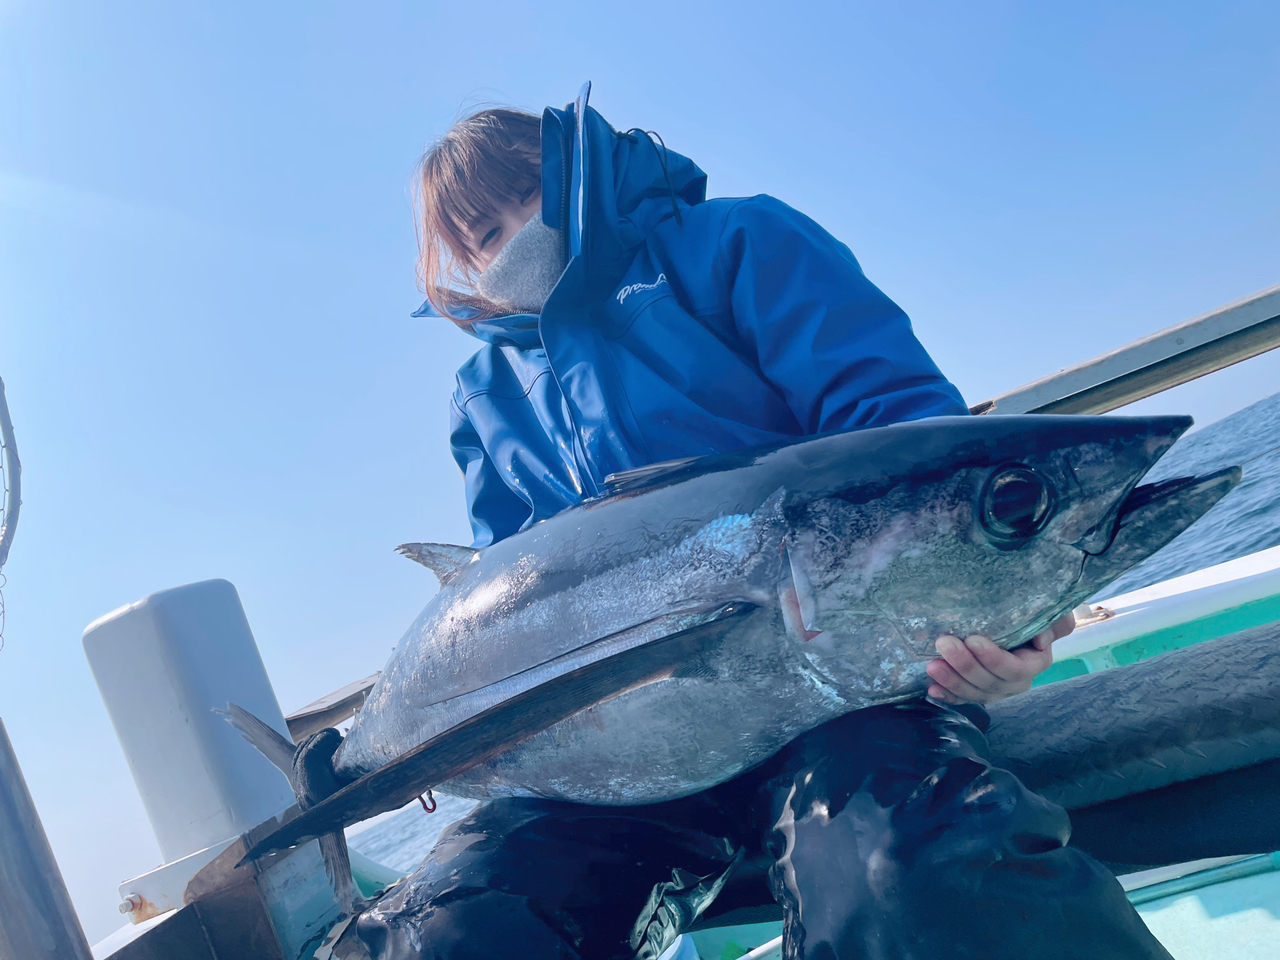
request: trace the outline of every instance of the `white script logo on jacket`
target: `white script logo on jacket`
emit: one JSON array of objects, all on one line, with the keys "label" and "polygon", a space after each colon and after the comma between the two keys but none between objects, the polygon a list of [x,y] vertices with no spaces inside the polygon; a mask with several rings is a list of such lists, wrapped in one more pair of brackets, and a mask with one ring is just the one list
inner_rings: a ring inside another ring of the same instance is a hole
[{"label": "white script logo on jacket", "polygon": [[637,283],[626,286],[620,289],[616,296],[617,300],[621,305],[631,293],[654,289],[660,285],[666,283],[665,272],[658,275],[655,281],[647,284],[643,283]]}]

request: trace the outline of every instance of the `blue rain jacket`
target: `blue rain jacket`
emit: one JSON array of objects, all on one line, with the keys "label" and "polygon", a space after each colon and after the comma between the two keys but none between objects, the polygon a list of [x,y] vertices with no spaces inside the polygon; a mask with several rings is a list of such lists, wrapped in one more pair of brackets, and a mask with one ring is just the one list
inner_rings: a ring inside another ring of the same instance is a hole
[{"label": "blue rain jacket", "polygon": [[[607,474],[665,460],[714,453],[829,431],[968,412],[957,390],[946,380],[915,337],[905,314],[865,277],[850,250],[805,216],[770,196],[705,200],[706,177],[696,164],[638,132],[618,133],[586,102],[589,85],[573,105],[545,111],[542,122],[542,217],[549,226],[567,230],[571,260],[540,315],[517,315],[473,322],[469,331],[487,344],[459,370],[452,405],[452,451],[466,478],[466,494],[476,547],[489,545],[602,491]],[[416,316],[435,315],[428,304]]]}]

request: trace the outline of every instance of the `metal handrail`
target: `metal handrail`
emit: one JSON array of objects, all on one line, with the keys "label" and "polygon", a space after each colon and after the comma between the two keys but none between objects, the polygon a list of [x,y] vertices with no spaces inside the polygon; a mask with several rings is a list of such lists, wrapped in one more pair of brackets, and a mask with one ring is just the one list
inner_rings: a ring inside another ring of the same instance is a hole
[{"label": "metal handrail", "polygon": [[0,720],[0,960],[31,960],[38,957],[48,960],[92,960],[90,950],[4,727]]},{"label": "metal handrail", "polygon": [[1280,285],[1159,332],[1121,348],[1020,387],[970,408],[973,414],[1019,414],[1025,413],[1102,414],[1279,347],[1280,347]]}]

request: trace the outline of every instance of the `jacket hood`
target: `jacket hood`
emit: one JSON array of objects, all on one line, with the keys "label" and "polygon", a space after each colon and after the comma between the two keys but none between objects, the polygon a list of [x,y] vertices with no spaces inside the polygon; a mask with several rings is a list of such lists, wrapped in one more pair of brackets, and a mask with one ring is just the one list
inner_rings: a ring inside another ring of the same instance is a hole
[{"label": "jacket hood", "polygon": [[[548,226],[565,230],[571,262],[560,282],[580,285],[579,296],[612,289],[626,270],[637,248],[659,223],[706,199],[706,174],[692,161],[640,130],[617,132],[588,102],[591,83],[586,83],[575,100],[562,109],[546,108],[542,118],[542,218]],[[524,314],[476,321],[463,328],[485,342],[529,347],[538,344],[537,316]],[[429,302],[411,315],[415,317],[439,317]]]}]

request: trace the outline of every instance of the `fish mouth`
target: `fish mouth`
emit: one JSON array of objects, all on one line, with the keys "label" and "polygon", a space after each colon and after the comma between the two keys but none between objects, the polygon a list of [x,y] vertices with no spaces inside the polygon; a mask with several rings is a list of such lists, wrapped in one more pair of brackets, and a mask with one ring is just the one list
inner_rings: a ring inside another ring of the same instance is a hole
[{"label": "fish mouth", "polygon": [[1208,511],[1240,482],[1243,472],[1237,465],[1200,476],[1182,477],[1136,486],[1120,505],[1111,538],[1105,548],[1095,551],[1087,550],[1081,581],[1093,593],[1169,543]]},{"label": "fish mouth", "polygon": [[1123,527],[1141,514],[1151,511],[1166,511],[1175,503],[1183,503],[1190,497],[1194,497],[1196,492],[1208,488],[1216,488],[1224,478],[1229,478],[1231,487],[1238,482],[1242,474],[1241,467],[1230,467],[1202,477],[1195,476],[1174,478],[1137,486],[1120,506],[1117,528]]}]

